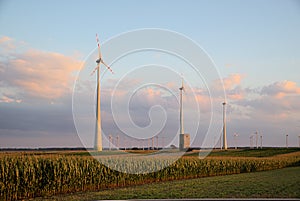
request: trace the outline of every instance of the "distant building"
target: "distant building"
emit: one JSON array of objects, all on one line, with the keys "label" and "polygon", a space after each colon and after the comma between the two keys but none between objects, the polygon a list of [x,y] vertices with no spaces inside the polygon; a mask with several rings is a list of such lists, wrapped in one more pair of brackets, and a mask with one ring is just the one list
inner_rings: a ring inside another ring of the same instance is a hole
[{"label": "distant building", "polygon": [[182,151],[187,149],[190,148],[190,134],[180,134],[179,147],[180,150]]}]

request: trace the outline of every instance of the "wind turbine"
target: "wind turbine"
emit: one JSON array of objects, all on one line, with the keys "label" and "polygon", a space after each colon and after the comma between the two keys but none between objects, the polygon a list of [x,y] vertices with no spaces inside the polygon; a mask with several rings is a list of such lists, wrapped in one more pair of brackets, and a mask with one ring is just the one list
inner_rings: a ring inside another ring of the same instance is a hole
[{"label": "wind turbine", "polygon": [[117,140],[116,144],[117,142],[117,149],[120,149],[119,139],[119,135],[116,136],[116,142]]},{"label": "wind turbine", "polygon": [[226,129],[226,110],[225,105],[226,107],[226,103],[225,101],[222,103],[223,107],[223,146],[224,150],[227,150],[227,144]]},{"label": "wind turbine", "polygon": [[99,39],[98,40],[98,36],[96,33],[96,40],[98,48],[98,58],[96,61],[97,65],[95,69],[92,71],[91,75],[93,75],[97,70],[97,92],[96,111],[96,123],[95,134],[94,149],[97,151],[102,151],[102,142],[101,123],[101,119],[100,100],[100,67],[101,63],[105,66],[106,66],[108,70],[112,73],[113,73],[112,69],[103,61],[101,53]]},{"label": "wind turbine", "polygon": [[239,136],[238,133],[234,133],[234,139],[235,149],[237,149],[237,137]]},{"label": "wind turbine", "polygon": [[255,137],[256,140],[256,149],[258,149],[258,131],[255,132],[256,138]]},{"label": "wind turbine", "polygon": [[111,150],[111,145],[113,144],[112,140],[113,141],[112,135],[109,135],[109,150]]},{"label": "wind turbine", "polygon": [[253,134],[251,134],[250,137],[250,149],[254,148],[253,147]]},{"label": "wind turbine", "polygon": [[180,88],[179,87],[180,93],[180,134],[184,134],[183,119],[183,96],[182,91],[186,92],[185,91],[185,89],[183,85],[183,76],[182,79],[182,84]]},{"label": "wind turbine", "polygon": [[190,146],[190,135],[188,133],[184,133],[183,112],[183,90],[185,93],[185,88],[183,84],[183,75],[182,78],[182,84],[180,88],[179,87],[180,93],[180,125],[179,142],[179,147],[180,151],[182,151],[189,148]]}]

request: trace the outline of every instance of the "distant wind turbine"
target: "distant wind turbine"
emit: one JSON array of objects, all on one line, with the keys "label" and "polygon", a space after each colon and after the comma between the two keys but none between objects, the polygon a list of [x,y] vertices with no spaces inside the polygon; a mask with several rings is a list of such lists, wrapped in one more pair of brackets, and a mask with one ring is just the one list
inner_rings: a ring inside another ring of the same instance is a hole
[{"label": "distant wind turbine", "polygon": [[237,149],[237,137],[239,136],[238,133],[234,133],[234,139],[235,149]]},{"label": "distant wind turbine", "polygon": [[180,151],[182,151],[189,148],[190,146],[190,136],[189,134],[184,132],[184,128],[183,113],[183,92],[185,92],[185,88],[183,84],[183,75],[182,77],[182,81],[180,89],[179,87],[180,93],[180,125],[179,142],[179,147]]},{"label": "distant wind turbine", "polygon": [[96,38],[98,49],[98,58],[96,61],[97,65],[95,69],[92,71],[91,75],[93,75],[97,70],[97,90],[96,117],[95,139],[94,144],[94,149],[97,151],[102,151],[103,147],[102,146],[102,142],[101,123],[101,119],[100,100],[100,67],[101,63],[105,66],[106,66],[108,70],[112,73],[114,73],[113,72],[110,66],[109,66],[103,61],[101,53],[99,39],[98,40],[98,36],[96,33]]},{"label": "distant wind turbine", "polygon": [[226,110],[225,105],[226,107],[226,102],[224,102],[222,103],[223,107],[223,146],[224,150],[227,150],[227,144],[226,129]]},{"label": "distant wind turbine", "polygon": [[256,141],[256,149],[258,149],[258,131],[256,131],[255,133],[256,139],[255,137]]},{"label": "distant wind turbine", "polygon": [[182,79],[182,84],[180,88],[179,87],[180,93],[180,134],[184,134],[183,119],[183,96],[182,91],[186,92],[185,91],[185,89],[183,83],[183,76]]}]

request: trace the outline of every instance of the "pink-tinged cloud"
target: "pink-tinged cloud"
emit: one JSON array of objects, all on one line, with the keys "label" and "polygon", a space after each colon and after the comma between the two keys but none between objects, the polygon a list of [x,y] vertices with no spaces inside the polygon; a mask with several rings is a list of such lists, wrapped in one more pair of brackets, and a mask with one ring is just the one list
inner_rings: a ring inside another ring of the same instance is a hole
[{"label": "pink-tinged cloud", "polygon": [[146,90],[146,94],[150,97],[152,98],[153,97],[157,96],[161,96],[161,94],[159,90],[155,90],[152,88],[147,88]]},{"label": "pink-tinged cloud", "polygon": [[202,112],[208,112],[212,110],[210,110],[211,106],[211,101],[210,97],[206,96],[207,95],[196,94],[195,97],[195,99],[200,108]]},{"label": "pink-tinged cloud", "polygon": [[81,66],[81,62],[67,56],[57,53],[34,50],[29,50],[25,52],[14,55],[13,59],[8,59],[0,63],[2,71],[0,77],[2,81],[0,87],[11,88],[13,89],[23,96],[37,98],[51,99],[52,100],[70,94],[74,79],[74,74]]},{"label": "pink-tinged cloud", "polygon": [[289,95],[299,95],[300,93],[300,87],[298,87],[296,82],[285,80],[287,81],[277,82],[271,84],[262,88],[261,93],[263,95],[267,95],[272,96],[276,98],[281,99],[286,96]]},{"label": "pink-tinged cloud", "polygon": [[286,113],[288,112],[284,112],[280,113],[274,116],[275,119],[279,120],[283,120],[288,118],[290,116]]},{"label": "pink-tinged cloud", "polygon": [[17,102],[15,103],[20,103],[23,101],[20,99],[14,99],[13,97],[9,97],[5,95],[2,95],[2,97],[0,97],[0,103],[10,103]]},{"label": "pink-tinged cloud", "polygon": [[190,106],[188,105],[193,105],[198,104],[203,111],[210,111],[209,109],[211,106],[211,102],[213,99],[213,97],[210,97],[209,93],[205,90],[201,88],[187,88],[186,92],[183,97],[184,97],[185,105]]},{"label": "pink-tinged cloud", "polygon": [[16,45],[14,39],[11,38],[7,36],[4,36],[0,37],[0,52],[2,55],[3,57],[5,53],[8,53],[13,51],[14,49],[15,51]]},{"label": "pink-tinged cloud", "polygon": [[213,84],[214,88],[218,90],[222,90],[224,86],[225,91],[226,90],[230,90],[239,85],[240,85],[241,81],[244,76],[240,74],[232,74],[227,77],[226,77],[221,80],[216,80]]},{"label": "pink-tinged cloud", "polygon": [[[211,84],[210,91],[214,94],[218,94],[221,96],[223,96],[223,90],[225,90],[225,92],[227,99],[232,100],[240,100],[244,98],[246,94],[245,89],[244,90],[241,86],[241,82],[244,77],[244,75],[235,73],[237,74],[232,74],[227,77],[217,80],[213,81],[212,86]],[[214,97],[212,98],[217,98],[215,97]]]},{"label": "pink-tinged cloud", "polygon": [[238,86],[234,86],[236,87],[232,89],[226,91],[226,95],[228,99],[233,100],[241,100],[245,98],[246,94],[245,88],[244,90],[240,85],[236,85]]},{"label": "pink-tinged cloud", "polygon": [[241,83],[241,80],[243,76],[239,74],[233,74],[228,77],[223,79],[223,82],[225,90],[228,90],[233,88]]},{"label": "pink-tinged cloud", "polygon": [[11,40],[13,39],[7,36],[2,36],[0,39],[0,44],[7,42],[13,41]]}]

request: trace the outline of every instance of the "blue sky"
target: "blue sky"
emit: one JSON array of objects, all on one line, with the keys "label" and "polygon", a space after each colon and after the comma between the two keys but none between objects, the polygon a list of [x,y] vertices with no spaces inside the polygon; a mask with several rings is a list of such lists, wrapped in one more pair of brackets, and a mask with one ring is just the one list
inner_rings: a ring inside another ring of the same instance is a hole
[{"label": "blue sky", "polygon": [[[35,0],[21,1],[9,1],[1,0],[0,5],[0,18],[1,56],[0,96],[2,96],[0,104],[2,124],[0,126],[1,147],[7,147],[64,146],[80,145],[80,141],[76,138],[74,126],[72,122],[71,102],[71,92],[66,93],[73,85],[73,80],[69,75],[74,75],[77,69],[66,67],[72,64],[80,66],[84,60],[96,48],[95,33],[98,33],[102,43],[119,34],[133,30],[147,28],[159,28],[171,30],[183,34],[197,43],[207,52],[215,63],[222,79],[227,80],[228,85],[227,94],[236,93],[240,98],[233,97],[228,100],[231,104],[228,115],[230,119],[228,127],[230,136],[235,132],[240,132],[240,143],[248,146],[249,136],[258,128],[265,135],[269,135],[269,145],[284,146],[283,133],[289,132],[294,146],[298,145],[298,136],[300,132],[300,110],[299,106],[300,86],[299,68],[300,62],[300,5],[299,1],[286,1],[282,0],[264,1],[126,1],[39,1]],[[42,61],[33,62],[37,55],[41,59],[52,60],[49,65],[62,65],[62,71],[56,76],[46,76],[47,72],[35,72]],[[53,95],[46,94],[36,96],[40,89],[30,84],[40,80],[44,80]],[[32,62],[21,71],[15,57],[25,60],[31,58]],[[69,143],[52,136],[74,136],[74,141]],[[26,120],[22,119],[15,125],[15,115],[33,117]],[[35,75],[23,73],[30,65]],[[240,114],[246,115],[250,120],[241,121]],[[22,77],[22,82],[13,77],[14,74]],[[283,117],[268,120],[269,115]],[[64,87],[57,87],[56,82],[62,82]],[[273,123],[280,126],[280,132],[277,127],[272,128]],[[279,109],[269,109],[270,104]],[[17,140],[17,135],[22,135],[22,140]],[[18,103],[7,99],[22,100]],[[42,115],[46,122],[39,120]],[[52,103],[49,109],[46,103]],[[255,121],[256,115],[261,117]],[[57,106],[57,102],[62,104]],[[56,58],[59,62],[55,63]]]},{"label": "blue sky", "polygon": [[[223,74],[235,72],[235,68],[252,76],[259,76],[260,80],[272,81],[274,78],[281,79],[280,69],[287,63],[291,63],[299,57],[297,49],[299,45],[299,2],[294,1],[188,1],[184,3],[180,1],[153,1],[149,2],[143,1],[68,1],[60,2],[46,1],[42,2],[34,1],[19,2],[15,1],[2,1],[0,18],[2,33],[18,40],[25,41],[33,47],[47,51],[57,52],[68,55],[79,53],[84,58],[94,46],[94,40],[83,40],[94,37],[94,32],[99,32],[102,42],[116,35],[133,29],[148,28],[163,28],[179,32],[191,38],[201,45],[214,59]],[[224,70],[226,64],[232,64],[234,69]],[[293,79],[300,79],[294,74],[289,76]],[[296,70],[296,66],[290,66],[290,71]],[[268,75],[272,70],[272,78]]]}]

